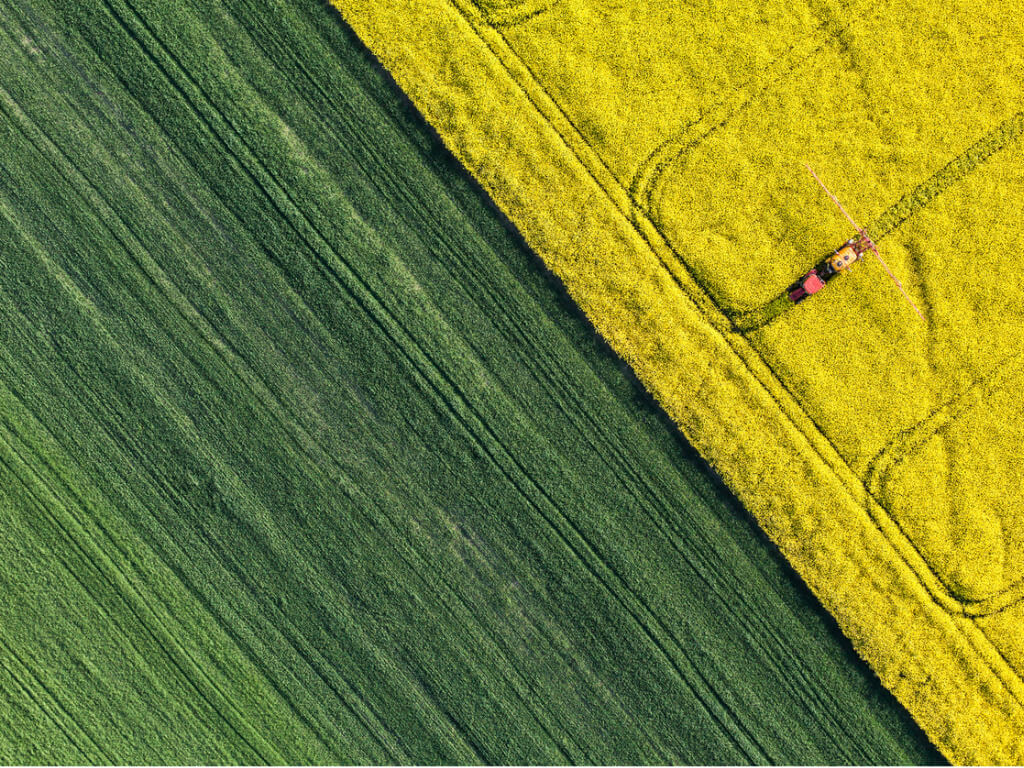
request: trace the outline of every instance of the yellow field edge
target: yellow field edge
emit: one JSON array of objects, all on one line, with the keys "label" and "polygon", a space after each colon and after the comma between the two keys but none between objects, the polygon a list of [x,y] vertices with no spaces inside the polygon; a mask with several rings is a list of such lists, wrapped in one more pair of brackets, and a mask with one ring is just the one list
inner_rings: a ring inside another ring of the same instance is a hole
[{"label": "yellow field edge", "polygon": [[445,0],[333,0],[343,16],[554,273],[616,352],[623,357],[691,442],[709,460],[773,539],[870,665],[948,758],[957,763],[1024,764],[1024,684],[955,599],[948,595],[890,521],[740,334],[736,333],[680,265],[661,251],[668,248],[650,223],[633,215],[628,198],[602,173],[600,160],[579,143],[542,92],[534,92],[500,37],[472,7]]}]

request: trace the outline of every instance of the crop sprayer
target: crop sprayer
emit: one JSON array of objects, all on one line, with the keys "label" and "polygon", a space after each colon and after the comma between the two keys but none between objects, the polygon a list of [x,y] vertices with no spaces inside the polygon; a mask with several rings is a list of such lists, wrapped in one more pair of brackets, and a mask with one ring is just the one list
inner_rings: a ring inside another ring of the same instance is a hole
[{"label": "crop sprayer", "polygon": [[848,240],[830,255],[804,275],[788,289],[788,298],[794,303],[798,303],[823,289],[826,282],[842,272],[848,271],[857,262],[861,260],[867,251],[872,251],[908,302],[920,318],[926,320],[901,283],[882,258],[875,244],[864,229],[855,222],[837,198],[822,181],[810,166],[806,166],[811,174],[840,210],[853,227],[857,230],[858,234]]}]

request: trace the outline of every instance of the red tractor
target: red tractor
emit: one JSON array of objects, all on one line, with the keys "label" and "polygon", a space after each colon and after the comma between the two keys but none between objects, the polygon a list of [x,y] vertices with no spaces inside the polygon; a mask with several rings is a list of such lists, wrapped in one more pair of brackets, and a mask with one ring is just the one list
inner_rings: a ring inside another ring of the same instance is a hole
[{"label": "red tractor", "polygon": [[863,254],[870,246],[866,237],[862,235],[850,239],[834,252],[788,288],[788,296],[793,303],[797,303],[821,290],[825,285],[827,281],[840,272],[849,269],[854,263],[862,258]]},{"label": "red tractor", "polygon": [[825,281],[819,276],[816,269],[812,269],[788,289],[788,295],[791,302],[797,303],[821,290],[825,285]]}]

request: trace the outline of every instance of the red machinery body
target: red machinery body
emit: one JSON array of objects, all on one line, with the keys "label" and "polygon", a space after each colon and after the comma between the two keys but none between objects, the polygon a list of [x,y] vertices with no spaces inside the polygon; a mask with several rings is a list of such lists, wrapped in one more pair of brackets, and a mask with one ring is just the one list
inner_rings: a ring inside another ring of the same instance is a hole
[{"label": "red machinery body", "polygon": [[807,273],[795,284],[789,289],[789,299],[795,303],[799,302],[808,296],[815,294],[825,286],[825,282],[818,274],[816,269],[812,269]]}]

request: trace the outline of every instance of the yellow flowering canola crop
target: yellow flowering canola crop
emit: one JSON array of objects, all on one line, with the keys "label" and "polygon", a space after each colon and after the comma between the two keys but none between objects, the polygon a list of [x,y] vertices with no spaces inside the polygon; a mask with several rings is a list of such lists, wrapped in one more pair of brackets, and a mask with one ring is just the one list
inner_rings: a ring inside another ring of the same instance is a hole
[{"label": "yellow flowering canola crop", "polygon": [[[946,755],[957,762],[1024,763],[1024,410],[1018,393],[1024,385],[1021,210],[1024,206],[1024,23],[1012,0],[925,0],[675,3],[652,0],[335,0],[343,15],[555,273],[596,326],[757,517],[863,655]],[[869,234],[928,321],[922,322],[872,255],[797,306],[785,299],[787,287],[855,232],[803,165],[809,163]]]}]

